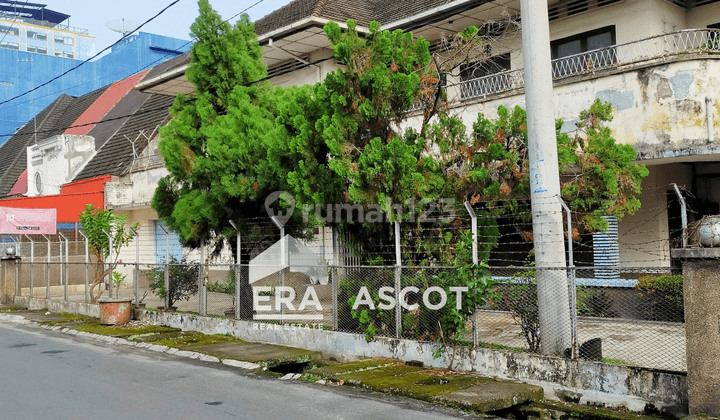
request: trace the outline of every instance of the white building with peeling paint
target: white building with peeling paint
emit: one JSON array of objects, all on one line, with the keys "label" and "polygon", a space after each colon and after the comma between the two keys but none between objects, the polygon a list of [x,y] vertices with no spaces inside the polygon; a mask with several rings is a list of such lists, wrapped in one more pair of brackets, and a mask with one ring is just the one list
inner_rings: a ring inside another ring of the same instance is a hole
[{"label": "white building with peeling paint", "polygon": [[[637,150],[637,161],[647,165],[651,173],[643,182],[642,210],[619,223],[620,264],[626,266],[670,266],[670,252],[680,232],[680,208],[672,183],[683,189],[692,212],[688,216],[691,222],[720,211],[720,1],[651,0],[548,0],[554,79],[554,103],[557,118],[565,119],[564,131],[573,129],[578,113],[598,99],[612,103],[614,119],[609,125],[618,143],[631,144]],[[430,40],[435,50],[442,49],[442,38],[471,25],[482,27],[485,22],[505,16],[519,17],[519,1],[436,0],[385,2],[349,2],[328,0],[311,2],[316,7],[305,8],[307,1],[295,1],[256,22],[256,28],[273,83],[285,86],[318,82],[339,65],[333,59],[320,61],[332,56],[329,42],[322,32],[322,25],[331,20],[341,23],[350,18],[357,20],[361,32],[371,19],[378,20],[386,30],[402,29]],[[491,66],[473,69],[472,65],[463,67],[447,80],[448,95],[466,124],[472,124],[480,111],[491,117],[499,105],[524,107],[523,70],[520,36],[493,43],[489,52]],[[172,66],[157,69],[136,88],[142,91],[169,94],[193,91],[184,76],[189,58],[185,56],[177,59]]]}]

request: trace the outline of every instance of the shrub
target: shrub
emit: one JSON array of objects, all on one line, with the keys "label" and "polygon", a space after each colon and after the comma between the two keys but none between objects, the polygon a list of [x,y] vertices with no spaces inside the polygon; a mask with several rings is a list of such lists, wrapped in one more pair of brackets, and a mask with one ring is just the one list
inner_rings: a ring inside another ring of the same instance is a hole
[{"label": "shrub", "polygon": [[[339,308],[339,316],[338,320],[340,329],[347,331],[360,332],[364,333],[367,341],[371,341],[377,334],[388,336],[394,336],[395,324],[393,310],[386,311],[378,308],[380,301],[378,290],[381,285],[394,285],[394,273],[392,269],[376,268],[378,269],[362,269],[351,274],[339,282],[339,294],[338,298]],[[359,291],[362,286],[366,288],[370,294],[374,305],[376,309],[370,309],[365,306],[352,310]]]},{"label": "shrub", "polygon": [[635,287],[640,291],[640,295],[646,303],[645,314],[648,320],[676,322],[684,322],[684,307],[683,280],[681,275],[666,276],[646,276],[639,278],[638,282]]},{"label": "shrub", "polygon": [[[613,309],[614,301],[607,291],[602,289],[586,292],[587,288],[584,286],[578,286],[578,314],[580,315],[592,317],[615,318],[619,316],[618,312]],[[582,289],[585,293],[580,293]]]},{"label": "shrub", "polygon": [[221,283],[211,283],[207,284],[207,290],[210,292],[224,293],[234,295],[235,291],[235,269],[234,267],[229,270],[228,276],[225,282]]},{"label": "shrub", "polygon": [[188,300],[198,292],[198,279],[200,263],[188,263],[184,258],[178,262],[176,258],[171,257],[169,268],[169,292],[166,293],[164,281],[164,267],[160,266],[151,269],[148,273],[148,277],[151,291],[157,296],[164,299],[167,293],[168,297],[168,306],[171,307],[179,300]]},{"label": "shrub", "polygon": [[536,274],[534,270],[530,270],[520,273],[513,274],[511,284],[504,284],[499,293],[499,305],[502,310],[506,310],[510,312],[514,320],[520,327],[523,335],[527,342],[529,352],[539,353],[540,349],[540,341],[541,341],[539,321],[539,314],[537,297]]}]

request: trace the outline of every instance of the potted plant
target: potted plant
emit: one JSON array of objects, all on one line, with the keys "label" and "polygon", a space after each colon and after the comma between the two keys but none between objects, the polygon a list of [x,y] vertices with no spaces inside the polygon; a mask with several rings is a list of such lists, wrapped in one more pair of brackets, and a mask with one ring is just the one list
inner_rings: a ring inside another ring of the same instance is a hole
[{"label": "potted plant", "polygon": [[132,314],[132,298],[119,298],[119,291],[122,286],[126,276],[118,272],[113,272],[111,281],[113,282],[115,290],[115,298],[111,297],[99,300],[100,306],[100,323],[107,325],[123,324],[130,321]]},{"label": "potted plant", "polygon": [[[92,204],[88,204],[84,211],[80,213],[80,220],[82,224],[84,233],[88,239],[89,247],[97,262],[101,262],[105,264],[97,264],[95,274],[89,289],[91,303],[100,303],[100,323],[111,325],[128,322],[132,313],[131,299],[119,299],[117,292],[115,298],[99,299],[102,293],[101,282],[107,278],[119,287],[126,277],[114,271],[118,264],[118,258],[121,248],[127,245],[134,236],[133,230],[126,228],[127,215],[117,215],[111,210],[95,208]],[[132,228],[136,230],[139,224],[135,223]]]}]

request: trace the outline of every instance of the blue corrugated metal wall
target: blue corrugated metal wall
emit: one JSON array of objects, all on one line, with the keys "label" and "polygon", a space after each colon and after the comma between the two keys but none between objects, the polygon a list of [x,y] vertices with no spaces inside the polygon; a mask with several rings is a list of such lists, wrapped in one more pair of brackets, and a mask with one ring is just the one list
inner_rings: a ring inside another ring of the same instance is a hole
[{"label": "blue corrugated metal wall", "polygon": [[[600,279],[620,279],[620,273],[618,269],[620,261],[619,243],[618,239],[619,231],[618,219],[613,216],[602,216],[608,221],[608,230],[605,232],[597,232],[593,234],[593,245],[595,272],[595,276]],[[607,269],[597,269],[597,267],[610,267]]]},{"label": "blue corrugated metal wall", "polygon": [[[124,41],[122,45],[117,46],[108,54],[92,62],[87,63],[57,80],[21,98],[0,106],[0,145],[16,130],[30,120],[63,93],[73,96],[82,95],[175,57],[180,53],[189,50],[191,44],[183,40],[140,32]],[[12,50],[0,49],[0,101],[14,97],[50,80],[80,63],[81,61]],[[178,54],[171,53],[178,50]]]},{"label": "blue corrugated metal wall", "polygon": [[[154,220],[155,264],[165,264],[166,235],[160,227],[161,226],[165,227],[164,223],[158,220]],[[169,253],[172,260],[173,256],[177,261],[182,261],[183,249],[180,243],[178,234],[169,230]]]}]

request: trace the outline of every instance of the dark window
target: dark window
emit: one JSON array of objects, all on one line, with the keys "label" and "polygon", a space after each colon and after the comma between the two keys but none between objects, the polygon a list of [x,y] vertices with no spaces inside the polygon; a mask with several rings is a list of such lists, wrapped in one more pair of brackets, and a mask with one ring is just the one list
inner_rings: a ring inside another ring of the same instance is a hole
[{"label": "dark window", "polygon": [[510,53],[494,56],[489,58],[485,61],[480,61],[461,65],[460,72],[461,81],[465,81],[486,76],[503,71],[510,70]]},{"label": "dark window", "polygon": [[[460,77],[463,82],[469,82],[463,84],[460,90],[462,98],[470,98],[505,92],[513,88],[511,73],[496,74],[510,69],[510,53],[490,57],[486,60],[465,64],[460,67]],[[498,75],[491,77],[486,77],[494,74]]]},{"label": "dark window", "polygon": [[588,1],[586,0],[576,0],[568,3],[567,7],[568,11],[568,16],[583,12],[588,10]]},{"label": "dark window", "polygon": [[552,59],[563,59],[567,56],[567,60],[558,60],[553,65],[554,78],[572,75],[607,67],[617,64],[616,50],[612,47],[616,42],[614,25],[560,39],[551,42]]},{"label": "dark window", "polygon": [[551,42],[551,48],[553,59],[562,58],[567,56],[601,48],[612,46],[615,42],[615,25],[610,26],[586,32],[557,40]]},{"label": "dark window", "polygon": [[708,29],[713,29],[716,31],[710,31],[708,34],[708,40],[707,44],[710,49],[716,50],[720,50],[720,23],[716,23],[714,24],[708,25]]}]

